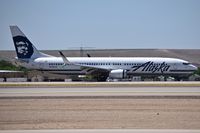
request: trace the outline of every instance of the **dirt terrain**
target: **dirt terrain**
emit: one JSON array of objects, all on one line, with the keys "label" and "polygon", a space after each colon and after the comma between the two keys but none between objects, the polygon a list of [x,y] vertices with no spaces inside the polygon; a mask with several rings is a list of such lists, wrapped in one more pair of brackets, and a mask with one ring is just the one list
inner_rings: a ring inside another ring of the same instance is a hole
[{"label": "dirt terrain", "polygon": [[105,129],[109,128],[114,129],[128,129],[132,128],[139,129],[200,129],[200,99],[156,99],[114,99],[110,98],[104,99],[105,98],[95,99],[80,99],[50,98],[51,99],[45,98],[40,99],[32,98],[28,98],[24,99],[16,98],[8,99],[0,98],[0,130],[11,129],[73,129],[85,129],[89,128],[94,129],[98,128],[101,129]]}]

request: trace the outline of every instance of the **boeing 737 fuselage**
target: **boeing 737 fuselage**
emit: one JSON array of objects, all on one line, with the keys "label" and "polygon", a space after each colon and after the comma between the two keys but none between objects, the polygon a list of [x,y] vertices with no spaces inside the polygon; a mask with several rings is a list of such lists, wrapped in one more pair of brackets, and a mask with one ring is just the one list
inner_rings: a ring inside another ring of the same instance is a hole
[{"label": "boeing 737 fuselage", "polygon": [[197,67],[184,60],[175,58],[150,57],[66,57],[60,52],[61,57],[56,57],[52,56],[39,52],[23,33],[17,26],[10,26],[11,31],[17,55],[17,59],[21,64],[23,66],[28,68],[42,71],[46,71],[57,74],[71,75],[94,74],[98,75],[106,79],[107,77],[115,79],[122,79],[127,78],[132,76],[145,75],[154,75],[158,76],[160,75],[167,76],[180,77],[185,77],[190,75],[197,70]]}]

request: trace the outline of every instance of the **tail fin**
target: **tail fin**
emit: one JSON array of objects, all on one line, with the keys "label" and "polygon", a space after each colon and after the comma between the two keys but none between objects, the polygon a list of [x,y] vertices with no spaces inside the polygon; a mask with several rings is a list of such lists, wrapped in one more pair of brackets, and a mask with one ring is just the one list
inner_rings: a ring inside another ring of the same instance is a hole
[{"label": "tail fin", "polygon": [[16,51],[18,59],[34,59],[40,57],[46,57],[50,55],[47,55],[38,51],[34,46],[28,39],[20,29],[16,26],[10,26],[10,31],[11,29],[12,36]]}]

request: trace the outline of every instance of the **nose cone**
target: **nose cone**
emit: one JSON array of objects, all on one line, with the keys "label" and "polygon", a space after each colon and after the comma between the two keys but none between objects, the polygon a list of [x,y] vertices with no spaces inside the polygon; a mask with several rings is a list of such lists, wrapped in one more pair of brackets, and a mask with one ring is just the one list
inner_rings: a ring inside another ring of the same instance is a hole
[{"label": "nose cone", "polygon": [[195,71],[199,69],[195,66],[193,65],[192,65],[190,65],[191,70]]}]

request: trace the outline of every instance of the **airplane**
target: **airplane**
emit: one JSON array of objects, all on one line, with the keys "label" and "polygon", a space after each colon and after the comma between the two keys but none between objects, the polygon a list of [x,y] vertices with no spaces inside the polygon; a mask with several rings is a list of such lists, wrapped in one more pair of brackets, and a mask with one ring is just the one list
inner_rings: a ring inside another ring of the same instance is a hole
[{"label": "airplane", "polygon": [[23,66],[27,68],[42,71],[46,71],[54,74],[69,75],[95,75],[98,81],[106,81],[106,79],[124,79],[129,78],[133,76],[139,76],[143,75],[150,76],[172,76],[178,79],[185,77],[187,77],[197,70],[197,67],[193,65],[187,61],[180,59],[175,58],[153,57],[65,57],[63,53],[59,50],[60,57],[57,57],[45,54],[37,50],[35,46],[34,46],[20,29],[16,26],[10,26],[10,28],[15,48],[17,56],[16,58],[19,63]]}]

